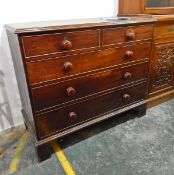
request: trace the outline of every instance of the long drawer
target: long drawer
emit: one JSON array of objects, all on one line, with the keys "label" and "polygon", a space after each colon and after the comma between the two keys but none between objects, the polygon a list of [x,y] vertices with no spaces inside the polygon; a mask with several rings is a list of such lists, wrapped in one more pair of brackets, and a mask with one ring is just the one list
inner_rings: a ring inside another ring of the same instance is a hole
[{"label": "long drawer", "polygon": [[148,62],[139,63],[132,66],[127,66],[120,68],[111,69],[103,72],[97,73],[74,79],[40,87],[34,88],[32,90],[33,99],[34,107],[36,111],[42,110],[42,109],[62,104],[63,103],[69,102],[73,100],[76,100],[82,97],[87,96],[106,90],[126,84],[139,80],[143,80],[143,79],[147,78],[148,70]]},{"label": "long drawer", "polygon": [[104,29],[103,32],[103,46],[111,45],[115,45],[117,44],[130,42],[135,41],[147,39],[151,39],[153,36],[153,26],[151,25],[147,25],[145,26],[128,27],[122,28],[116,28]]},{"label": "long drawer", "polygon": [[116,65],[127,64],[131,62],[133,62],[137,60],[143,60],[150,57],[151,45],[150,41],[146,43],[142,43],[137,45],[132,45],[124,47],[108,49],[92,52],[81,54],[74,55],[63,57],[48,59],[43,60],[34,62],[29,62],[27,63],[27,67],[29,78],[30,84],[35,84],[43,82],[57,79],[61,78],[65,78],[71,76],[81,74],[85,72],[94,71],[98,69],[115,66]]},{"label": "long drawer", "polygon": [[42,138],[46,136],[60,132],[66,129],[87,121],[87,120],[91,120],[98,117],[103,114],[115,110],[117,110],[122,107],[142,100],[146,98],[146,94],[147,84],[148,83],[144,82],[131,87],[121,89],[117,91],[114,91],[98,97],[89,99],[89,100],[81,102],[76,104],[72,104],[66,107],[57,109],[57,110],[52,111],[44,113],[41,114],[37,116],[37,124],[40,138]]},{"label": "long drawer", "polygon": [[100,30],[85,30],[83,31],[66,32],[51,34],[36,35],[30,36],[26,36],[22,38],[22,42],[24,51],[24,55],[26,58],[29,57],[45,55],[51,54],[55,54],[61,52],[69,52],[77,50],[88,50],[91,48],[98,48],[100,45]]}]

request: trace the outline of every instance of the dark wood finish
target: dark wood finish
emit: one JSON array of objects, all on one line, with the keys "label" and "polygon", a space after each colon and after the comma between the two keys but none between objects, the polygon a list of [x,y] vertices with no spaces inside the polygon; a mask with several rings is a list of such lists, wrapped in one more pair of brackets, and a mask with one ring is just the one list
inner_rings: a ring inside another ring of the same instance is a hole
[{"label": "dark wood finish", "polygon": [[128,42],[140,40],[148,39],[152,38],[153,34],[153,26],[151,25],[147,25],[145,26],[132,27],[124,28],[112,28],[103,30],[103,45],[113,45],[115,44]]},{"label": "dark wood finish", "polygon": [[[137,101],[145,100],[146,96],[146,91],[147,85],[146,83],[142,83],[132,87],[120,89],[120,90],[112,92],[106,94],[93,99],[93,97],[89,100],[62,108],[59,109],[51,112],[44,113],[38,116],[37,117],[37,122],[39,130],[40,137],[48,136],[50,134],[55,134],[56,132],[60,132],[70,127],[72,127],[83,122],[86,122],[87,120],[91,120],[105,113],[110,112],[126,105],[128,105]],[[69,116],[69,112],[70,113],[75,116],[75,120],[70,120]],[[131,97],[130,98],[125,100],[124,95],[124,94],[128,94],[126,95]],[[45,133],[45,130],[49,132]]]},{"label": "dark wood finish", "polygon": [[47,146],[49,142],[83,128],[132,109],[138,109],[141,115],[145,114],[146,108],[146,101],[148,81],[149,63],[151,59],[151,45],[153,29],[153,20],[149,19],[139,18],[132,23],[124,22],[117,23],[111,22],[107,22],[102,19],[81,20],[76,25],[74,21],[68,24],[65,22],[59,22],[20,24],[6,25],[9,40],[21,97],[22,105],[22,112],[25,122],[32,137],[39,159],[43,160],[49,157],[51,152]]},{"label": "dark wood finish", "polygon": [[[47,81],[54,80],[61,78],[65,78],[74,75],[81,74],[79,73],[84,74],[85,72],[89,72],[98,70],[98,69],[116,66],[123,64],[129,64],[132,62],[139,60],[143,60],[147,58],[150,58],[151,45],[151,42],[143,43],[136,45],[132,45],[124,47],[114,48],[103,50],[98,50],[100,51],[86,53],[74,55],[63,57],[58,58],[46,59],[41,61],[33,62],[28,62],[27,65],[30,83],[33,84],[39,83]],[[127,51],[129,51],[134,52],[132,56],[127,57]],[[141,53],[140,50],[145,50]]]},{"label": "dark wood finish", "polygon": [[35,147],[36,153],[38,158],[38,162],[40,162],[45,160],[49,158],[50,158],[52,152],[49,144],[43,144],[45,145],[40,145]]},{"label": "dark wood finish", "polygon": [[[126,21],[117,21],[116,23],[111,21],[106,23],[105,18],[91,18],[89,19],[81,19],[67,20],[47,21],[34,22],[26,23],[22,23],[6,25],[5,26],[10,32],[18,34],[20,36],[27,36],[33,34],[41,33],[44,34],[51,33],[56,31],[60,32],[65,31],[84,30],[102,28],[108,28],[112,26],[116,27],[120,27],[131,25]],[[146,20],[143,16],[143,18],[140,17],[132,23],[130,24],[133,25],[149,24],[153,23],[153,20],[148,18]]]},{"label": "dark wood finish", "polygon": [[[52,107],[57,105],[58,106],[68,102],[68,103],[72,101],[73,100],[77,100],[80,98],[87,96],[117,87],[126,84],[138,81],[139,80],[143,80],[147,78],[149,65],[148,62],[144,63],[139,63],[131,66],[127,66],[120,68],[111,69],[103,72],[97,73],[90,75],[73,79],[66,81],[56,83],[40,87],[34,88],[32,89],[33,101],[34,107],[36,111],[42,110],[46,108]],[[67,94],[67,88],[73,92]],[[127,74],[131,74],[131,78],[129,75],[127,77]]]},{"label": "dark wood finish", "polygon": [[138,117],[142,117],[142,116],[146,115],[147,104],[146,103],[141,105],[140,105],[132,110],[135,111],[137,114],[138,112]]},{"label": "dark wood finish", "polygon": [[32,36],[22,37],[22,41],[24,49],[24,53],[26,58],[29,57],[42,55],[47,54],[54,54],[60,52],[64,52],[78,50],[88,50],[91,48],[95,48],[99,47],[99,34],[100,34],[99,30],[84,30],[86,31],[68,32],[58,33],[54,34],[36,35]]}]

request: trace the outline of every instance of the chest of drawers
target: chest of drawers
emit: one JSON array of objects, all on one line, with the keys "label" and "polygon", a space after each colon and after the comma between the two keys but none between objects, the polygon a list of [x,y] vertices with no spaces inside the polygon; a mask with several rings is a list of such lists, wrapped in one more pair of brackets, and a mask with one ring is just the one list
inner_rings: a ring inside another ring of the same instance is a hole
[{"label": "chest of drawers", "polygon": [[92,22],[81,24],[73,24],[61,25],[61,22],[57,22],[55,26],[49,27],[38,24],[39,27],[34,27],[38,23],[27,25],[22,24],[14,25],[6,25],[7,32],[19,87],[23,110],[22,111],[26,125],[31,134],[40,159],[48,157],[46,150],[46,144],[51,141],[85,127],[114,116],[120,113],[134,108],[139,109],[140,115],[145,114],[146,108],[146,100],[149,69],[149,63],[151,56],[151,43],[153,32],[153,26],[152,21],[144,23],[140,22],[132,24],[115,24],[100,22],[99,18],[97,22]]}]

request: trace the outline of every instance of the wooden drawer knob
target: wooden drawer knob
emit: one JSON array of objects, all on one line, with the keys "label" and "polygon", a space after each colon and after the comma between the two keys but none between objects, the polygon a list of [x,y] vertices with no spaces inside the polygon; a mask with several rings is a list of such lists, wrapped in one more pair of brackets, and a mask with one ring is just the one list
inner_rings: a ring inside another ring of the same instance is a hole
[{"label": "wooden drawer knob", "polygon": [[126,51],[125,56],[127,59],[133,57],[133,53],[134,55],[133,51]]},{"label": "wooden drawer knob", "polygon": [[70,88],[67,88],[66,92],[68,96],[74,96],[76,94],[76,90],[72,87],[68,87]]},{"label": "wooden drawer knob", "polygon": [[135,37],[135,32],[132,30],[130,30],[126,32],[126,35],[127,39],[133,40]]},{"label": "wooden drawer knob", "polygon": [[73,64],[69,62],[66,62],[64,65],[64,70],[67,72],[72,70],[73,66]]},{"label": "wooden drawer knob", "polygon": [[129,101],[131,97],[130,96],[129,94],[125,94],[124,93],[123,98],[125,101]]},{"label": "wooden drawer knob", "polygon": [[124,75],[124,79],[130,79],[132,76],[133,75],[129,72],[126,72]]},{"label": "wooden drawer knob", "polygon": [[75,112],[71,112],[68,114],[68,118],[72,121],[76,120],[77,118],[77,114]]},{"label": "wooden drawer knob", "polygon": [[70,50],[72,48],[72,44],[71,41],[67,40],[64,40],[62,43],[62,49],[65,50]]}]

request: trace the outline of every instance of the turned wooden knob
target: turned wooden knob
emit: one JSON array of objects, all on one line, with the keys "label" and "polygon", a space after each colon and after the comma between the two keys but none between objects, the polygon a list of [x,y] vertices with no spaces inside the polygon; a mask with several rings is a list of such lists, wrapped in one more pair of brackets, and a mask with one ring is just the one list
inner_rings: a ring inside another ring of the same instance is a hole
[{"label": "turned wooden knob", "polygon": [[133,55],[134,54],[133,51],[126,51],[125,56],[127,58],[131,58]]},{"label": "turned wooden knob", "polygon": [[68,96],[74,96],[76,94],[76,90],[72,87],[68,87],[70,88],[67,88],[66,92]]},{"label": "turned wooden knob", "polygon": [[68,118],[72,121],[76,120],[77,116],[78,115],[74,112],[70,112],[68,115]]},{"label": "turned wooden knob", "polygon": [[125,94],[124,93],[123,98],[125,101],[129,101],[131,97],[129,96],[131,95]]},{"label": "turned wooden knob", "polygon": [[128,30],[126,33],[127,40],[128,39],[133,40],[135,37],[135,32],[132,30]]},{"label": "turned wooden knob", "polygon": [[129,72],[126,72],[124,75],[124,79],[130,79],[132,76],[133,75]]},{"label": "turned wooden knob", "polygon": [[72,70],[73,66],[73,64],[69,62],[66,62],[64,65],[64,70],[67,72]]},{"label": "turned wooden knob", "polygon": [[67,40],[64,40],[62,43],[62,49],[65,50],[70,50],[72,48],[72,44],[71,41]]}]

